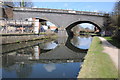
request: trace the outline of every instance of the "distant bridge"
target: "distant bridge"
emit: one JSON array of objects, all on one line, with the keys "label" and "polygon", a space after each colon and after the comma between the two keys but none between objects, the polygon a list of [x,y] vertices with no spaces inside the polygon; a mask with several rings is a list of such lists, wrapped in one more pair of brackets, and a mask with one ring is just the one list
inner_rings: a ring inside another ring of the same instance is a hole
[{"label": "distant bridge", "polygon": [[37,8],[21,8],[15,7],[11,10],[13,10],[13,18],[14,20],[18,20],[30,18],[37,18],[50,21],[51,22],[54,24],[58,27],[63,27],[65,30],[65,27],[67,31],[71,30],[71,28],[80,23],[88,23],[92,24],[96,27],[101,30],[104,25],[106,19],[108,15],[107,15],[103,13],[92,12],[80,11],[69,10],[53,9]]}]

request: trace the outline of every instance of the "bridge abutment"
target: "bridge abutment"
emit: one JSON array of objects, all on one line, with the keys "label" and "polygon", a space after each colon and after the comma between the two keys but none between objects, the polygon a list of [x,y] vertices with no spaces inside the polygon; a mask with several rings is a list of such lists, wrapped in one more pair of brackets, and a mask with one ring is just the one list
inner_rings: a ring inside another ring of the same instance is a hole
[{"label": "bridge abutment", "polygon": [[62,37],[67,36],[68,36],[68,34],[65,28],[63,27],[62,27],[58,29],[58,36]]}]

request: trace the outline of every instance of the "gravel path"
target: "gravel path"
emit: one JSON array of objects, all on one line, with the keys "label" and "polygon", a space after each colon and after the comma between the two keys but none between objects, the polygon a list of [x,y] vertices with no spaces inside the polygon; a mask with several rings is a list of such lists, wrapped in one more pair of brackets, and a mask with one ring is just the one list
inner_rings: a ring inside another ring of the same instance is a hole
[{"label": "gravel path", "polygon": [[[104,46],[104,51],[103,52],[107,53],[110,57],[114,63],[118,71],[118,53],[120,50],[120,49],[117,48],[111,44],[105,39],[103,37],[99,37],[102,42],[103,48]],[[120,61],[119,60],[119,62],[120,62]],[[120,71],[120,68],[119,69]]]}]

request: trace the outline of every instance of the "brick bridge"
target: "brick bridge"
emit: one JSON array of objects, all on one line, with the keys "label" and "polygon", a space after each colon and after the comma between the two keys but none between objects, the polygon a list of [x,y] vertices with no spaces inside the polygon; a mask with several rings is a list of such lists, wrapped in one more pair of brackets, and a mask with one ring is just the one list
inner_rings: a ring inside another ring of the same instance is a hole
[{"label": "brick bridge", "polygon": [[104,25],[108,15],[107,14],[92,12],[80,11],[68,10],[54,9],[38,8],[19,8],[15,7],[15,9],[13,6],[12,11],[12,15],[13,13],[12,18],[13,20],[17,20],[31,18],[37,18],[49,21],[53,23],[58,27],[62,27],[67,30],[68,34],[69,34],[70,31],[72,27],[73,27],[78,24],[83,23],[88,23],[92,24],[99,29],[102,30],[102,28]]}]

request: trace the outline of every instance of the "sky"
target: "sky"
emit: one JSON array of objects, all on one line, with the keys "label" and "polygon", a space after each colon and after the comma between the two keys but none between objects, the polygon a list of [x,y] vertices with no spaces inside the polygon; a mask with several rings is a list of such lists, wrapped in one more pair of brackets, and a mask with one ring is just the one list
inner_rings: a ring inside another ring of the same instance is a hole
[{"label": "sky", "polygon": [[87,23],[83,23],[79,25],[81,26],[79,27],[88,28],[92,30],[94,30],[93,26],[94,28],[95,26],[94,25]]},{"label": "sky", "polygon": [[109,12],[113,11],[114,6],[115,2],[34,2],[33,6],[34,4],[34,7],[44,8],[59,9],[68,9],[80,11],[87,11],[102,12]]}]

